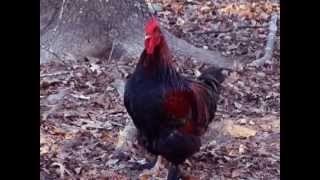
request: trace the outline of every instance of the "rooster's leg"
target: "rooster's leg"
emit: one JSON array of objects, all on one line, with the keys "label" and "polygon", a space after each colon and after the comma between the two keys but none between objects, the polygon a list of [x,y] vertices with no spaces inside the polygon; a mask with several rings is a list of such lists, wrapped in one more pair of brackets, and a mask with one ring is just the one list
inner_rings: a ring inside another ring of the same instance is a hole
[{"label": "rooster's leg", "polygon": [[172,164],[169,169],[168,176],[167,175],[167,180],[180,180],[178,179],[183,178],[183,176],[180,170],[178,165]]},{"label": "rooster's leg", "polygon": [[140,179],[147,179],[145,178],[149,179],[148,177],[152,178],[154,176],[158,176],[160,172],[160,170],[162,167],[162,159],[160,155],[156,157],[158,158],[157,159],[155,165],[154,164],[153,168],[144,170],[140,175],[139,174]]}]

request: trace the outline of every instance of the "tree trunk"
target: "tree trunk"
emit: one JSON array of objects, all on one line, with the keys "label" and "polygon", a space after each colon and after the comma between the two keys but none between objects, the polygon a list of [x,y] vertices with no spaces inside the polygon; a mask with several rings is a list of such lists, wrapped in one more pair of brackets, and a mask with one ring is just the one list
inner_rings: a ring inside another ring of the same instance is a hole
[{"label": "tree trunk", "polygon": [[[151,16],[144,0],[73,0],[40,0],[40,62],[47,62],[54,59],[62,59],[62,60],[82,58],[86,56],[90,56],[100,58],[107,58],[112,47],[114,47],[113,58],[138,58],[143,49],[144,33],[144,27],[146,22]],[[218,53],[195,47],[183,40],[176,37],[163,28],[163,31],[174,56],[181,58],[188,58],[195,59],[223,67],[230,67],[234,62],[230,59],[222,56]]]}]

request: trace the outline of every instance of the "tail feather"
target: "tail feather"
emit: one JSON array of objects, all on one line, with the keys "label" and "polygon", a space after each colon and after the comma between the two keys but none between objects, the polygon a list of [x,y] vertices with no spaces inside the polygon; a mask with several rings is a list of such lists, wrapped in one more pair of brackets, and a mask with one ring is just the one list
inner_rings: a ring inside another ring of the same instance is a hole
[{"label": "tail feather", "polygon": [[206,81],[204,82],[209,81],[214,81],[218,83],[219,84],[220,84],[225,80],[227,76],[226,75],[223,71],[228,69],[225,69],[217,67],[212,66],[212,67],[209,68],[202,72],[202,75],[197,79],[202,80]]},{"label": "tail feather", "polygon": [[[206,96],[205,101],[210,110],[210,118],[206,121],[205,126],[206,128],[211,123],[214,118],[217,107],[217,103],[219,99],[220,90],[221,88],[221,84],[226,78],[229,71],[230,70],[216,67],[211,67],[203,71],[202,75],[198,77],[198,80],[205,84],[209,88],[208,91],[209,96]],[[227,72],[228,73],[225,73],[225,69]]]},{"label": "tail feather", "polygon": [[204,71],[202,73],[197,79],[203,82],[207,85],[211,87],[216,93],[219,93],[219,91],[221,83],[223,83],[227,76],[227,74],[229,71],[229,69],[226,69],[212,66]]}]

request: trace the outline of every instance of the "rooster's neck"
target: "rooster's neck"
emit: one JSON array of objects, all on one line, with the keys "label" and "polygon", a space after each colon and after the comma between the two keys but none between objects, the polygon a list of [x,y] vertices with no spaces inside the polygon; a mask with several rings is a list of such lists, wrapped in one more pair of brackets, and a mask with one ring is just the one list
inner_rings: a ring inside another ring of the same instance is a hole
[{"label": "rooster's neck", "polygon": [[164,40],[163,40],[156,46],[153,53],[151,54],[147,54],[146,50],[144,50],[139,63],[140,66],[143,70],[145,75],[153,79],[166,80],[170,80],[167,78],[177,79],[179,76],[174,67],[171,55],[168,46]]},{"label": "rooster's neck", "polygon": [[160,56],[162,57],[158,59],[159,63],[173,68],[173,65],[171,53],[169,49],[167,44],[164,39],[163,39],[160,44],[159,44],[157,48],[159,56]]}]

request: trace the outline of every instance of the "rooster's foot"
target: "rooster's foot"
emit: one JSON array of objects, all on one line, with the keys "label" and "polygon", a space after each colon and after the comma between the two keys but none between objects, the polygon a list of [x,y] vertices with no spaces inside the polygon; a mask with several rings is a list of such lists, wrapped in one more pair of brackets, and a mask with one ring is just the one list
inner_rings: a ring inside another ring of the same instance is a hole
[{"label": "rooster's foot", "polygon": [[163,166],[162,164],[162,160],[161,156],[158,156],[155,164],[152,169],[146,169],[139,175],[139,179],[142,180],[152,179],[152,177],[154,177],[159,176],[160,172],[160,170]]}]

